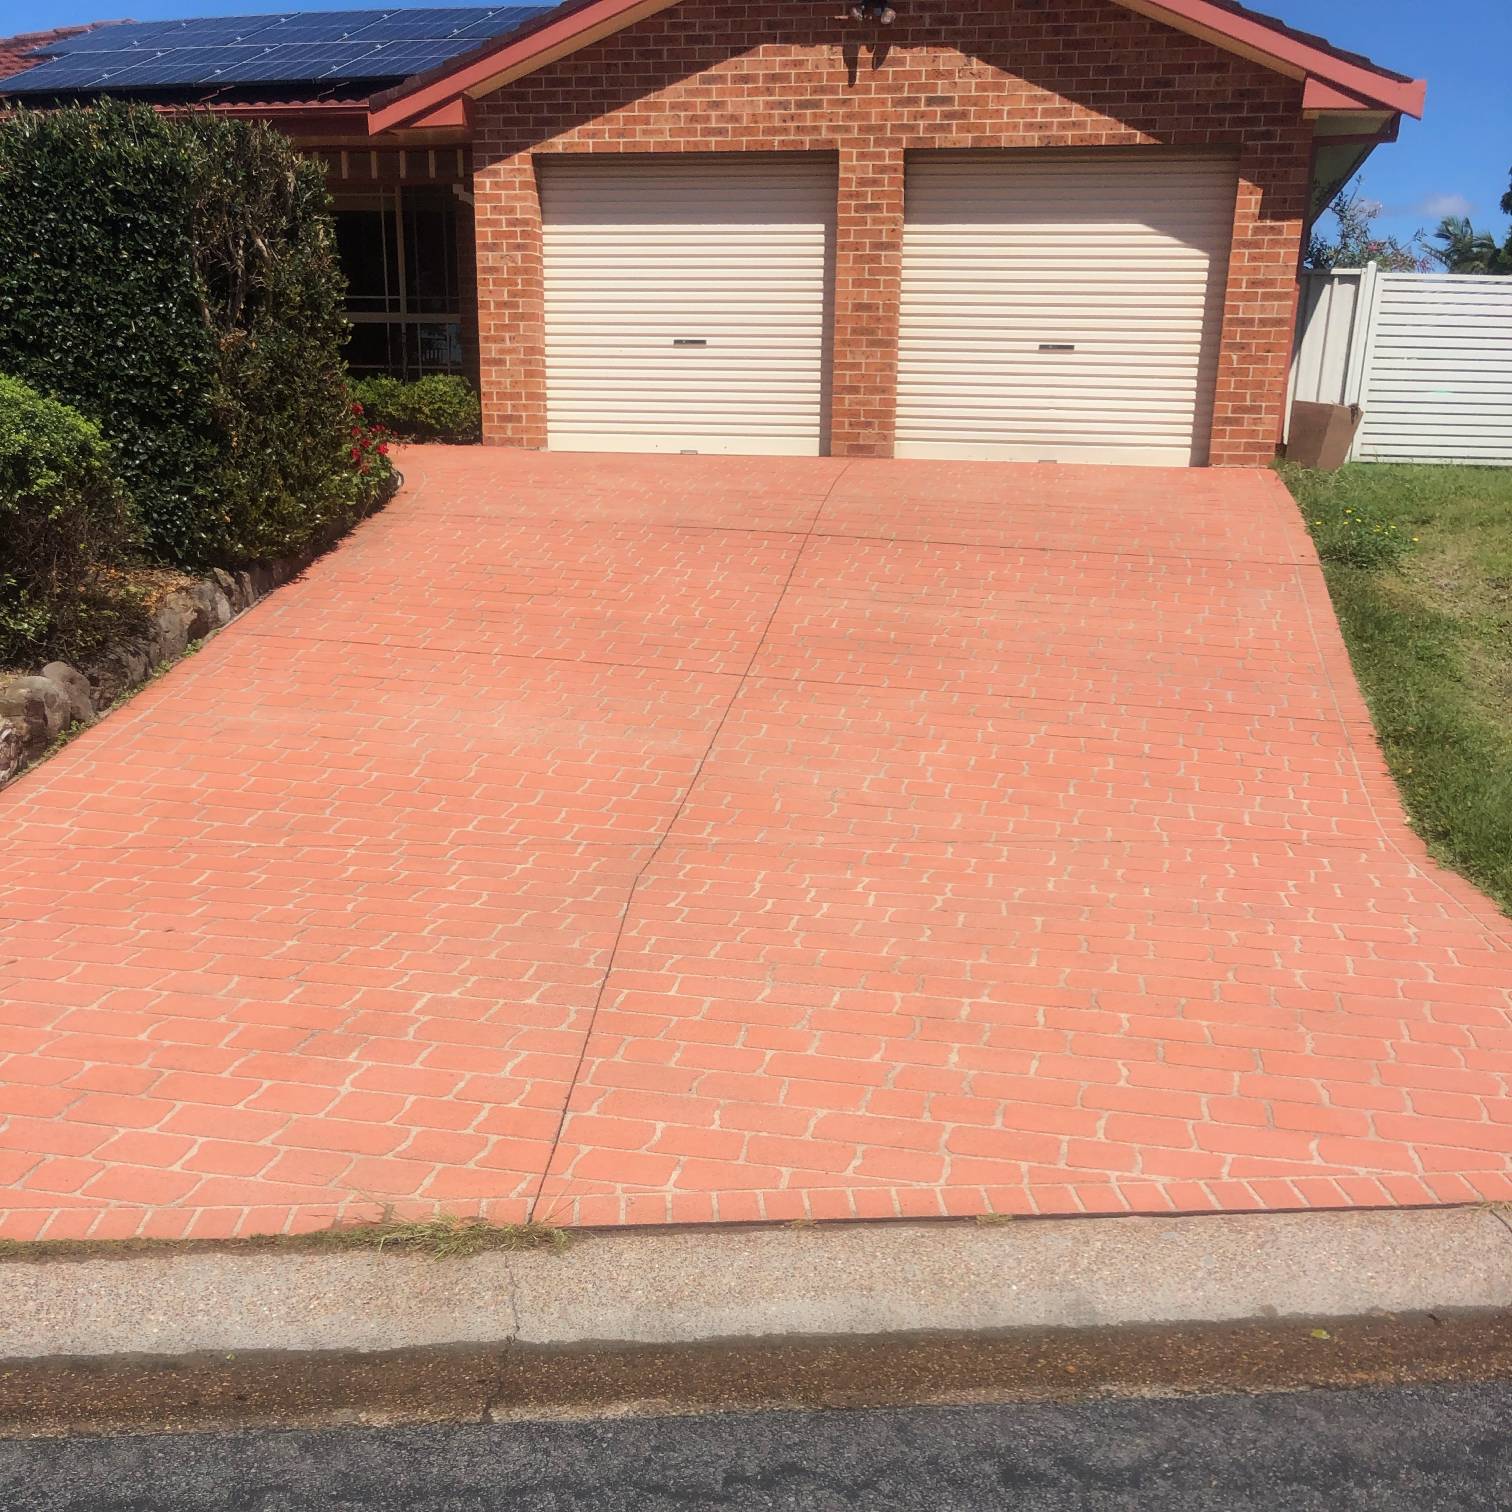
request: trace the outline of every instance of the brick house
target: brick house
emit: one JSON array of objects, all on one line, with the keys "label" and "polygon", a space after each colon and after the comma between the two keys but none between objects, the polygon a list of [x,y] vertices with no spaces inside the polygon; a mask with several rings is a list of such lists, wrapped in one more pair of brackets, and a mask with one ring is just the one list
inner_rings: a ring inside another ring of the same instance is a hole
[{"label": "brick house", "polygon": [[525,447],[1234,464],[1267,462],[1280,436],[1300,255],[1311,220],[1372,149],[1422,108],[1424,85],[1223,0],[766,0],[580,0],[549,10],[367,12],[235,22],[112,24],[29,54],[3,91],[34,102],[118,93],[272,119],[326,158],[352,287],[353,365],[406,372],[456,368],[479,380],[487,441]]}]

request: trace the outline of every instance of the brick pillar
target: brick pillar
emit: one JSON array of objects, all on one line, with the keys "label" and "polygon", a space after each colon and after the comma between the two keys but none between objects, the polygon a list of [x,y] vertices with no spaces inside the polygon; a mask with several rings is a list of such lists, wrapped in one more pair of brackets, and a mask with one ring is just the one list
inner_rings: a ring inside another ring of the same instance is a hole
[{"label": "brick pillar", "polygon": [[1303,125],[1281,132],[1277,141],[1246,147],[1241,158],[1209,456],[1212,465],[1266,465],[1273,459],[1281,433],[1287,378],[1293,339],[1297,258],[1309,185],[1310,150]]},{"label": "brick pillar", "polygon": [[491,444],[538,448],[546,444],[543,266],[541,212],[533,163],[528,152],[490,159],[486,146],[476,152],[474,176],[480,385],[483,413],[483,439]]},{"label": "brick pillar", "polygon": [[872,138],[863,145],[842,144],[839,154],[835,239],[829,443],[833,456],[886,457],[893,455],[897,377],[897,350],[903,221],[904,155],[901,145]]}]

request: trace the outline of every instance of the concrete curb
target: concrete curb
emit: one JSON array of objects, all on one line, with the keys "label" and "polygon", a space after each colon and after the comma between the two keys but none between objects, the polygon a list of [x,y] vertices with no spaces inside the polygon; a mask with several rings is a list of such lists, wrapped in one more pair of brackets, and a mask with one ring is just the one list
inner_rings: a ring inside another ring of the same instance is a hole
[{"label": "concrete curb", "polygon": [[941,1334],[1496,1310],[1512,1307],[1512,1229],[1490,1209],[1458,1209],[1024,1221],[991,1226],[954,1222],[616,1231],[587,1234],[565,1252],[491,1253],[461,1261],[368,1251],[324,1253],[223,1250],[4,1263],[0,1359],[11,1362],[267,1351],[367,1353],[450,1345],[582,1346]]}]

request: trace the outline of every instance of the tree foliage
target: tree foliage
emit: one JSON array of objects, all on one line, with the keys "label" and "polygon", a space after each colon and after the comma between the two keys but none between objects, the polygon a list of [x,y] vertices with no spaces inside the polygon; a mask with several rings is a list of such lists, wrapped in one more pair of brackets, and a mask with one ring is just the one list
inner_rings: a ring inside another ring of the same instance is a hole
[{"label": "tree foliage", "polygon": [[1464,274],[1512,274],[1512,259],[1507,248],[1498,247],[1493,236],[1489,232],[1478,231],[1466,217],[1445,216],[1434,234],[1434,239],[1441,245],[1431,249],[1431,254],[1448,272]]},{"label": "tree foliage", "polygon": [[[1441,244],[1431,252],[1435,260],[1450,272],[1512,276],[1512,230],[1499,248],[1492,233],[1476,229],[1466,217],[1444,217],[1434,234],[1434,239]],[[1512,216],[1512,183],[1500,202],[1502,212]]]},{"label": "tree foliage", "polygon": [[1384,271],[1424,271],[1432,266],[1419,233],[1404,243],[1395,237],[1377,232],[1374,223],[1382,211],[1380,204],[1364,197],[1357,182],[1340,190],[1330,206],[1337,225],[1336,234],[1331,240],[1314,230],[1307,249],[1306,265],[1313,269],[1358,268],[1375,261]]},{"label": "tree foliage", "polygon": [[269,127],[200,114],[170,120],[146,106],[106,103],[45,113],[17,112],[0,125],[0,368],[10,371],[94,419],[111,442],[153,555],[186,566],[260,558],[291,550],[338,525],[358,507],[358,487],[347,457],[349,419],[341,354],[343,288],[321,170]]}]

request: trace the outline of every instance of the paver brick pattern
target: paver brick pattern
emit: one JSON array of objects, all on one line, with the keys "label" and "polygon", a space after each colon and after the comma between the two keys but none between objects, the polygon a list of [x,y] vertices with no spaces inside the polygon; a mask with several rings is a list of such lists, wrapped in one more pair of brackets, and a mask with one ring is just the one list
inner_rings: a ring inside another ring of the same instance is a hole
[{"label": "paver brick pattern", "polygon": [[1178,1211],[1512,1198],[1512,934],[1488,901],[1427,860],[1383,771],[1305,531],[1269,473],[791,459],[603,457],[421,447],[404,456],[410,485],[383,515],[0,798],[0,1236],[211,1236],[305,1228],[384,1205],[596,1224],[1005,1212]]}]

